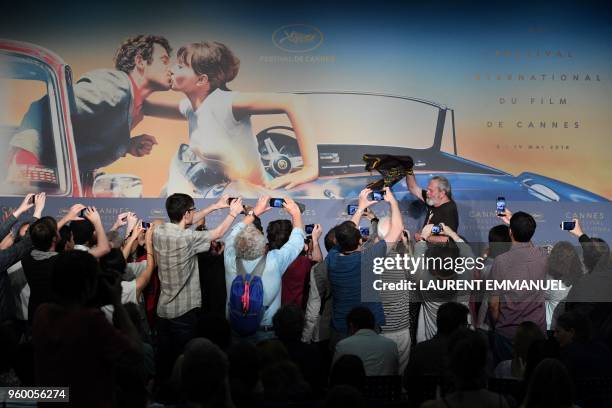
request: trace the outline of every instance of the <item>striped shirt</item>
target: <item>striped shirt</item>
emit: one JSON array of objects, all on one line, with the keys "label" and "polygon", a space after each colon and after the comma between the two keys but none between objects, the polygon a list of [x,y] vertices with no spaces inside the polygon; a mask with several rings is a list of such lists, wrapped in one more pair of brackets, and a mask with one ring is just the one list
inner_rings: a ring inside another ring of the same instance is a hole
[{"label": "striped shirt", "polygon": [[189,229],[183,229],[178,224],[166,223],[155,228],[153,232],[153,243],[155,255],[158,265],[158,273],[161,291],[157,308],[157,313],[161,318],[171,319],[181,316],[193,309],[201,307],[202,303],[200,283],[198,268],[197,254],[209,250],[211,240],[209,231],[196,231]]},{"label": "striped shirt", "polygon": [[[385,325],[381,326],[382,332],[391,332],[403,330],[409,327],[409,302],[413,301],[411,290],[381,290],[380,295],[385,317]],[[385,268],[381,276],[383,283],[399,283],[413,279],[408,269],[389,269]],[[389,252],[388,257],[393,259],[398,253],[401,257],[405,253],[403,244],[399,244]]]}]

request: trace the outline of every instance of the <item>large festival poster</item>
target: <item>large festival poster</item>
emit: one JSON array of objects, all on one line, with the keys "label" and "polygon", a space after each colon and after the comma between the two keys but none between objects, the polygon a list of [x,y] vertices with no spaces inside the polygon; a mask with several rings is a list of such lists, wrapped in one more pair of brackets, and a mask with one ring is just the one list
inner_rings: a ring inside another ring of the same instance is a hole
[{"label": "large festival poster", "polygon": [[[227,194],[253,198],[262,194],[293,197],[307,204],[306,219],[331,225],[346,218],[346,207],[366,184],[381,178],[380,173],[365,171],[364,154],[410,155],[418,181],[425,188],[428,178],[439,173],[450,180],[461,214],[461,234],[479,241],[495,223],[495,198],[503,195],[511,208],[529,210],[539,222],[538,240],[558,240],[560,221],[579,218],[590,233],[611,239],[612,168],[609,162],[612,123],[610,13],[605,1],[521,2],[511,6],[484,2],[292,3],[280,2],[103,2],[88,4],[67,1],[37,5],[29,3],[11,5],[0,18],[0,137],[2,145],[0,195],[6,213],[26,191],[47,191],[53,210],[61,213],[73,202],[95,203],[107,212],[107,224],[120,209],[139,208],[146,218],[164,217],[163,200],[171,192],[186,192],[205,201]],[[218,88],[196,108],[185,92],[195,88],[182,71],[202,44],[210,52],[223,54],[204,68]],[[158,86],[139,94],[143,78],[137,66],[117,69],[117,55],[130,59],[125,45],[141,34],[163,39],[168,48],[155,44],[152,61],[143,60],[150,79],[157,75]],[[422,213],[402,179],[393,186],[411,228],[422,225]],[[187,59],[176,58],[182,47]]]}]

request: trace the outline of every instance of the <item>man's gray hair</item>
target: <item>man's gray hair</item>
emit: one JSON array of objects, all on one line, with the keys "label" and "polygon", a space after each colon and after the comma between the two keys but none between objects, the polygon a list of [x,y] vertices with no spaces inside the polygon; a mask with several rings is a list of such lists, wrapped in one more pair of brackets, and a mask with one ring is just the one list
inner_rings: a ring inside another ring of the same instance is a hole
[{"label": "man's gray hair", "polygon": [[234,244],[237,259],[238,258],[249,260],[254,260],[265,254],[266,240],[262,233],[252,224],[248,224],[240,231],[236,237]]},{"label": "man's gray hair", "polygon": [[379,220],[377,226],[377,233],[378,237],[380,240],[384,240],[389,231],[391,223],[391,221],[390,217],[386,216],[379,218]]},{"label": "man's gray hair", "polygon": [[440,190],[445,192],[446,196],[450,199],[452,199],[452,193],[451,186],[449,181],[446,177],[442,176],[435,176],[430,179],[432,180],[436,180],[438,183],[438,187]]},{"label": "man's gray hair", "polygon": [[107,231],[106,234],[108,240],[111,246],[111,248],[114,248],[121,249],[123,244],[123,239],[118,231],[114,230],[112,231]]}]

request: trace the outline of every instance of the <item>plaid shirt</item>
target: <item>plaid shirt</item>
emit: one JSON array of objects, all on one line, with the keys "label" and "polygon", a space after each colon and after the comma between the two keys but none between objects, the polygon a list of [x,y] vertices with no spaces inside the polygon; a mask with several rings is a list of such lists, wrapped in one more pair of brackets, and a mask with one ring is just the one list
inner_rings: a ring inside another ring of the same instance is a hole
[{"label": "plaid shirt", "polygon": [[166,223],[155,228],[153,232],[153,243],[156,260],[158,264],[158,273],[161,291],[157,308],[158,316],[168,319],[176,318],[195,308],[201,307],[202,301],[197,259],[197,254],[208,250],[210,246],[210,233],[206,231],[196,231],[189,229],[183,229],[176,224]]}]

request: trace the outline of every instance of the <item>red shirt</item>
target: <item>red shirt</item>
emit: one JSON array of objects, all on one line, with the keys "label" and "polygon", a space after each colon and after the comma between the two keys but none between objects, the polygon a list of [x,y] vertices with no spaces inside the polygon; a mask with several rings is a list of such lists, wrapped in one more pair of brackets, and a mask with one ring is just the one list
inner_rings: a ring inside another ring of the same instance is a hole
[{"label": "red shirt", "polygon": [[314,263],[307,256],[303,255],[296,258],[283,275],[282,280],[281,305],[292,304],[296,304],[305,310],[309,286],[310,272],[311,268]]},{"label": "red shirt", "polygon": [[58,305],[46,303],[38,307],[33,324],[33,340],[36,380],[37,386],[46,386],[69,387],[69,404],[61,406],[84,407],[92,408],[99,407],[115,407],[114,364],[122,353],[131,350],[127,337],[112,326],[106,319],[101,310],[93,308],[67,309]]}]

